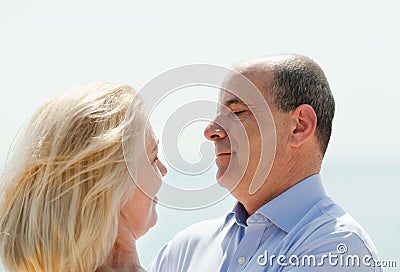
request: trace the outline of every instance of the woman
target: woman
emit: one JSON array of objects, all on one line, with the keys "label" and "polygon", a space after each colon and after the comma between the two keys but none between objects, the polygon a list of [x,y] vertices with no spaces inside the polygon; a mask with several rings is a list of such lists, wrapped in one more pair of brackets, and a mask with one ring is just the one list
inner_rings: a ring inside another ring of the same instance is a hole
[{"label": "woman", "polygon": [[[156,195],[161,185],[161,179],[167,172],[166,168],[157,158],[157,142],[150,128],[144,129],[146,120],[140,100],[135,98],[136,93],[128,86],[101,83],[82,87],[49,101],[35,113],[14,148],[13,156],[9,159],[1,179],[2,184],[0,210],[0,253],[4,265],[8,271],[112,271],[117,270],[142,271],[136,252],[135,241],[156,223],[157,217],[155,209]],[[140,131],[145,131],[145,147],[141,148],[137,139],[144,136]],[[141,169],[137,173],[133,169]]]}]

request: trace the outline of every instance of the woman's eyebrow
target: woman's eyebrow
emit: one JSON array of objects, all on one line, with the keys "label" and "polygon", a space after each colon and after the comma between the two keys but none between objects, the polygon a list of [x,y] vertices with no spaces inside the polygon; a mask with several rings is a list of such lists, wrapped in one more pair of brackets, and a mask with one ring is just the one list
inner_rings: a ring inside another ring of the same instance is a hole
[{"label": "woman's eyebrow", "polygon": [[158,150],[159,140],[157,140],[155,145],[152,150],[153,153],[158,152]]},{"label": "woman's eyebrow", "polygon": [[[156,157],[158,152],[158,147],[159,141],[158,139],[155,143],[155,145],[150,149],[152,150],[148,151],[150,153],[147,153],[148,159],[151,159],[152,157]],[[150,145],[152,141],[153,140],[148,140],[150,141],[146,144]]]}]

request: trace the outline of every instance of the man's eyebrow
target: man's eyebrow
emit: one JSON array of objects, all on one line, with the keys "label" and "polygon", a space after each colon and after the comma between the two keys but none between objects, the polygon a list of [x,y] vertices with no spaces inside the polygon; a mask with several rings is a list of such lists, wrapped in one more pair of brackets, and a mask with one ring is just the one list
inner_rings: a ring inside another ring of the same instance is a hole
[{"label": "man's eyebrow", "polygon": [[230,99],[224,102],[224,105],[227,107],[231,106],[233,104],[240,104],[246,106],[247,106],[243,101],[237,98],[234,98]]}]

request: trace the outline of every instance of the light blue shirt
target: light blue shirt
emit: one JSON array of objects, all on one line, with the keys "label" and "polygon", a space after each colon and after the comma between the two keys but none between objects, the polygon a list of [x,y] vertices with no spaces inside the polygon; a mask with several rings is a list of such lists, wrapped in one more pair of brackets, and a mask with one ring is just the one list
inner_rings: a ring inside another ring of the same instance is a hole
[{"label": "light blue shirt", "polygon": [[373,243],[361,226],[326,194],[321,181],[320,175],[316,174],[303,180],[260,208],[250,217],[240,203],[236,204],[232,212],[222,218],[200,222],[177,234],[174,239],[162,248],[158,256],[149,267],[149,271],[174,272],[247,271],[251,272],[256,271],[382,271],[376,263],[378,259],[375,247]]}]

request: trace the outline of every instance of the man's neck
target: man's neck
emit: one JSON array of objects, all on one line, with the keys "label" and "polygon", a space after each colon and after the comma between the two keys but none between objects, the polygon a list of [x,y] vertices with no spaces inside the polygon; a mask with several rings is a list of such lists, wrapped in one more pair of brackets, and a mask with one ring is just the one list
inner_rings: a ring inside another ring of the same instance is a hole
[{"label": "man's neck", "polygon": [[278,169],[283,169],[279,172],[272,168],[270,174],[261,187],[255,194],[248,194],[237,198],[244,206],[249,215],[253,214],[260,208],[287,190],[301,181],[310,176],[319,173],[321,164],[320,162],[310,158],[311,159],[306,161],[302,160],[287,160],[285,166],[278,166]]}]

